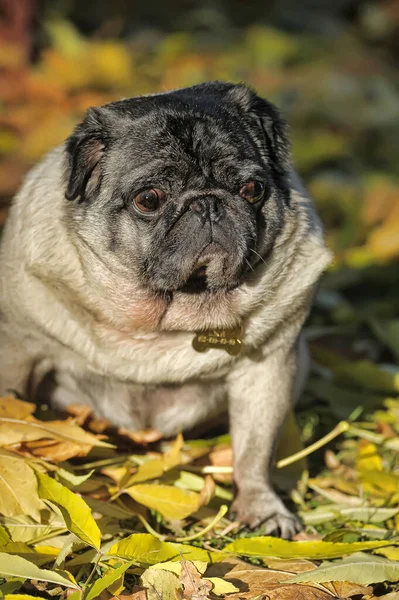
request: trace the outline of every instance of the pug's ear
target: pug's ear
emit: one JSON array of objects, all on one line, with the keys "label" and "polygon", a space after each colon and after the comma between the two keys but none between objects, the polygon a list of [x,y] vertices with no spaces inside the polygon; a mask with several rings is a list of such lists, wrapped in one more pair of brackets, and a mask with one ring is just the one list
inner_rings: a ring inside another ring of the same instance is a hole
[{"label": "pug's ear", "polygon": [[271,103],[257,95],[253,101],[251,111],[258,117],[265,136],[266,145],[268,148],[270,157],[276,170],[281,174],[286,173],[290,168],[290,143],[287,134],[287,124],[276,107]]},{"label": "pug's ear", "polygon": [[95,169],[100,162],[109,141],[109,112],[107,108],[90,108],[84,120],[75,129],[73,133],[66,141],[66,149],[68,161],[67,176],[67,188],[64,196],[69,200],[74,200],[79,197],[81,202],[84,200],[88,183]]},{"label": "pug's ear", "polygon": [[268,155],[276,171],[280,174],[285,174],[290,168],[290,143],[287,134],[288,126],[278,110],[273,104],[257,95],[253,90],[244,85],[237,85],[230,89],[228,93],[231,99],[234,99],[247,114],[256,119],[263,132]]}]

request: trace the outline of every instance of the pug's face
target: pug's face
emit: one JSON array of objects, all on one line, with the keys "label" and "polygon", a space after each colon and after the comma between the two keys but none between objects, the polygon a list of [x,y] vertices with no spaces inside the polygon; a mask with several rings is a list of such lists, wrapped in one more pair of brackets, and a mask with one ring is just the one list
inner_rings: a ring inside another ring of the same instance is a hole
[{"label": "pug's face", "polygon": [[179,291],[198,294],[220,290],[230,290],[240,285],[262,259],[266,261],[289,210],[286,177],[288,166],[288,147],[283,124],[275,108],[244,86],[214,82],[157,95],[128,99],[90,110],[67,143],[68,160],[66,197],[71,201],[68,211],[72,225],[79,237],[110,268],[121,268],[125,274],[145,288],[164,294]]}]

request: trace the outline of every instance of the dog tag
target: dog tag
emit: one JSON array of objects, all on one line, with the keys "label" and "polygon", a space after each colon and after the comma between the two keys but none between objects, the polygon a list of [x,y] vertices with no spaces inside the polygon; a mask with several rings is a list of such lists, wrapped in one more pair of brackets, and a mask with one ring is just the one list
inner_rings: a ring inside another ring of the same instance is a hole
[{"label": "dog tag", "polygon": [[233,329],[215,330],[197,332],[192,342],[193,348],[198,352],[204,352],[210,348],[225,350],[230,356],[236,356],[240,354],[242,347],[242,327],[237,327]]}]

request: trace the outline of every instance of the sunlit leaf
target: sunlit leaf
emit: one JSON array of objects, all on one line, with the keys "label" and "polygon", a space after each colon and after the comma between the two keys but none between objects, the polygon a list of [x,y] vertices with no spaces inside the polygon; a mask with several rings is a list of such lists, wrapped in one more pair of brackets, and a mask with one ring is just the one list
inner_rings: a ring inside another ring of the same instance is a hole
[{"label": "sunlit leaf", "polygon": [[81,497],[80,497],[58,482],[44,474],[37,472],[39,484],[39,494],[42,499],[47,500],[54,504],[60,509],[68,529],[83,541],[97,549],[100,549],[101,533],[96,522],[93,517],[90,509]]},{"label": "sunlit leaf", "polygon": [[144,505],[161,513],[165,518],[173,520],[180,520],[185,518],[199,509],[199,495],[192,491],[180,489],[173,486],[150,484],[138,484],[123,490],[127,493],[135,500]]},{"label": "sunlit leaf", "polygon": [[230,553],[246,556],[271,556],[283,558],[299,558],[299,557],[312,559],[333,558],[341,557],[345,554],[349,554],[368,549],[379,548],[390,544],[386,541],[371,541],[347,543],[338,543],[319,541],[306,541],[300,542],[290,541],[267,536],[263,537],[255,537],[238,539],[224,547],[224,552],[232,552]]},{"label": "sunlit leaf", "polygon": [[29,515],[39,522],[40,516],[39,510],[44,506],[38,496],[37,481],[34,472],[24,460],[8,453],[0,451],[0,514],[10,517],[22,515]]},{"label": "sunlit leaf", "polygon": [[315,582],[338,581],[349,581],[365,585],[386,581],[394,582],[399,580],[399,562],[395,562],[373,556],[363,555],[346,558],[342,560],[331,563],[323,562],[320,567],[309,573],[300,574],[293,577],[289,582],[303,582],[310,581]]},{"label": "sunlit leaf", "polygon": [[53,570],[52,571],[41,569],[32,563],[21,557],[0,552],[0,576],[7,577],[19,577],[27,579],[35,579],[61,585],[65,587],[73,588],[77,589],[78,587],[74,582]]},{"label": "sunlit leaf", "polygon": [[91,586],[86,596],[86,600],[94,600],[100,596],[101,592],[107,589],[121,577],[125,572],[133,563],[132,561],[126,563],[115,569],[110,569],[99,579]]}]

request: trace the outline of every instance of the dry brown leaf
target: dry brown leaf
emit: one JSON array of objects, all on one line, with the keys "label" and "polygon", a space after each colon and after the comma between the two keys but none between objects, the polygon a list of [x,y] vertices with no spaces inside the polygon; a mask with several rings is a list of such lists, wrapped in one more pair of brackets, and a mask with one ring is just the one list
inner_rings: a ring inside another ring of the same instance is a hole
[{"label": "dry brown leaf", "polygon": [[308,571],[314,570],[317,566],[312,562],[305,559],[289,559],[269,558],[265,558],[263,562],[266,564],[269,569],[273,569],[297,574]]},{"label": "dry brown leaf", "polygon": [[212,588],[212,584],[208,581],[202,578],[202,576],[192,562],[181,559],[181,567],[180,582],[183,586],[183,590],[178,590],[176,596],[181,600],[206,600],[209,598],[208,594]]},{"label": "dry brown leaf", "polygon": [[74,403],[67,406],[65,411],[72,416],[75,423],[82,426],[86,423],[87,419],[92,415],[93,411],[91,407],[83,404]]},{"label": "dry brown leaf", "polygon": [[346,598],[350,598],[354,596],[360,596],[372,593],[372,587],[368,586],[361,585],[354,583],[342,581],[335,582],[323,583],[323,587],[330,591],[338,598],[342,599]]},{"label": "dry brown leaf", "polygon": [[333,471],[339,468],[341,464],[336,454],[331,450],[326,450],[324,455],[325,463],[328,469],[329,469]]},{"label": "dry brown leaf", "polygon": [[110,447],[110,445],[102,441],[99,437],[87,432],[77,425],[69,420],[40,421],[30,416],[26,420],[6,417],[0,417],[0,446],[7,446],[20,443],[25,443],[45,439],[53,439],[74,444],[80,447],[81,451],[85,454],[94,446]]},{"label": "dry brown leaf", "polygon": [[88,427],[93,433],[100,434],[107,430],[107,429],[111,427],[111,423],[108,420],[104,419],[98,419],[94,418],[89,420]]},{"label": "dry brown leaf", "polygon": [[122,436],[127,437],[134,442],[139,445],[147,445],[158,441],[162,439],[163,435],[159,430],[154,429],[150,429],[135,431],[129,430],[122,427],[118,429],[118,434]]},{"label": "dry brown leaf", "polygon": [[216,574],[225,578],[239,588],[240,592],[228,596],[229,600],[241,600],[258,598],[263,596],[269,600],[331,600],[332,597],[343,600],[356,595],[362,595],[369,592],[370,588],[351,583],[343,582],[324,584],[289,584],[292,573],[298,573],[313,570],[317,567],[312,562],[304,560],[282,560],[271,558],[266,560],[270,568],[267,569],[228,559],[210,567],[206,572],[206,576]]},{"label": "dry brown leaf", "polygon": [[[209,457],[210,464],[214,466],[226,466],[233,467],[233,453],[231,445],[222,444],[222,445],[216,446],[212,452],[210,452]],[[214,477],[216,481],[224,483],[228,483],[232,482],[232,474],[215,474]]]},{"label": "dry brown leaf", "polygon": [[216,483],[211,475],[205,475],[204,485],[199,495],[199,507],[206,506],[210,501],[213,497],[216,489]]},{"label": "dry brown leaf", "polygon": [[51,440],[38,440],[22,444],[19,449],[19,452],[26,453],[54,462],[62,462],[74,457],[79,457],[86,456],[93,447],[89,445],[81,445],[70,442]]}]

